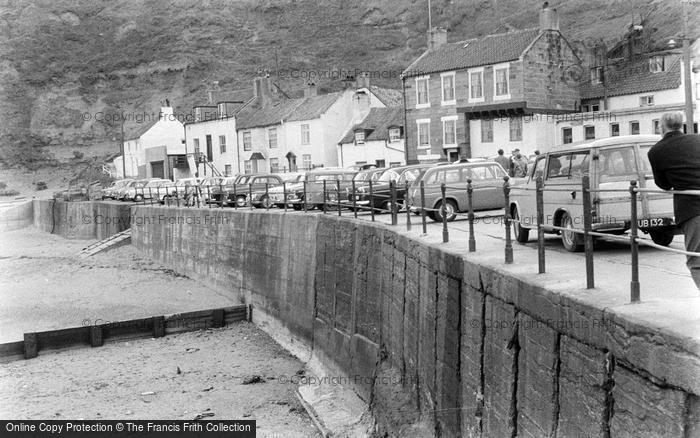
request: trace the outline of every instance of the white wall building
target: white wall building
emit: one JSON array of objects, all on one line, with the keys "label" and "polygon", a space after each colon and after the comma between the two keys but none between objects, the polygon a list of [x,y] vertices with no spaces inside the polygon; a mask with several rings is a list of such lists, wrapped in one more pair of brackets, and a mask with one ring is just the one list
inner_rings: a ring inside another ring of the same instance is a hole
[{"label": "white wall building", "polygon": [[403,108],[398,107],[390,108],[372,108],[364,119],[349,129],[338,143],[338,162],[341,167],[349,167],[355,165],[373,164],[379,167],[387,167],[405,164],[404,113]]}]

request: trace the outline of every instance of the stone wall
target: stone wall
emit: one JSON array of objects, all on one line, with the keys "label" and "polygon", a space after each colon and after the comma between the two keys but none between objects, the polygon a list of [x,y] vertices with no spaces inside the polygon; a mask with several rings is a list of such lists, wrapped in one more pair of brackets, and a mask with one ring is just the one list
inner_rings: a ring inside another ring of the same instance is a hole
[{"label": "stone wall", "polygon": [[22,228],[30,226],[33,224],[34,212],[32,200],[27,201],[0,208],[0,231],[8,231]]},{"label": "stone wall", "polygon": [[59,200],[48,199],[50,200],[33,200],[33,225],[43,231],[59,235],[68,239],[102,239],[122,231],[130,227],[130,211],[134,204],[130,203],[105,202],[97,201],[67,202]]},{"label": "stone wall", "polygon": [[649,436],[682,437],[698,436],[700,409],[700,361],[696,344],[629,321],[601,308],[594,308],[513,277],[495,267],[478,265],[439,247],[420,243],[385,225],[327,215],[253,211],[136,206],[131,241],[141,251],[183,273],[234,295],[254,305],[254,320],[261,318],[277,321],[294,342],[305,344],[330,366],[340,372],[370,406],[378,425],[377,435],[401,436],[566,437],[573,436],[630,437]]}]

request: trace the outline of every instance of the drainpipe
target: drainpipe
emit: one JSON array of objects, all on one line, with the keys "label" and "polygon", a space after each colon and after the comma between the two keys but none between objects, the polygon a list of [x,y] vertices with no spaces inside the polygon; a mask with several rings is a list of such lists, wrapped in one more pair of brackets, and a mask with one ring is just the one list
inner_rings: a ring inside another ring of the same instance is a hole
[{"label": "drainpipe", "polygon": [[404,116],[404,150],[405,164],[409,164],[408,143],[408,133],[407,112],[406,101],[405,82],[406,78],[402,76],[402,92],[403,96]]}]

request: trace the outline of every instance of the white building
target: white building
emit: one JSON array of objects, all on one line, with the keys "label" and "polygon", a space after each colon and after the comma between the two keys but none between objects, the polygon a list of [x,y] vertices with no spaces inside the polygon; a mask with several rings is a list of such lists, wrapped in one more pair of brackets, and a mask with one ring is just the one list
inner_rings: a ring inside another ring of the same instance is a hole
[{"label": "white building", "polygon": [[126,167],[126,177],[136,177],[140,178],[155,177],[175,179],[185,176],[190,173],[185,159],[185,149],[183,125],[174,114],[172,107],[162,107],[157,119],[147,123],[128,139],[124,143],[124,155],[126,159],[124,165],[122,164],[123,156],[118,156],[114,161],[117,178],[124,178],[123,166]]},{"label": "white building", "polygon": [[399,107],[389,108],[372,108],[364,119],[349,129],[338,143],[337,151],[339,166],[346,167],[357,165],[374,164],[378,167],[388,167],[405,164],[404,113],[403,108]]}]

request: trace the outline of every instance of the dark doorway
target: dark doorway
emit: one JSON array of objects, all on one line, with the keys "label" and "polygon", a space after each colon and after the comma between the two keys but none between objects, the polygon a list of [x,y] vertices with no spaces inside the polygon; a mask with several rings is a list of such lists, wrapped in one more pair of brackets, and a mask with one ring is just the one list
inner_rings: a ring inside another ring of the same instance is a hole
[{"label": "dark doorway", "polygon": [[159,161],[155,162],[151,162],[151,177],[156,178],[165,178],[164,166],[164,162],[162,161]]},{"label": "dark doorway", "polygon": [[212,161],[213,157],[212,139],[211,135],[206,135],[206,147],[207,153],[206,151],[207,157],[207,161]]},{"label": "dark doorway", "polygon": [[376,165],[378,168],[382,168],[386,167],[386,163],[385,160],[381,159],[382,160],[376,160]]},{"label": "dark doorway", "polygon": [[449,162],[453,162],[459,160],[459,152],[457,151],[449,151],[448,154],[448,160]]}]

